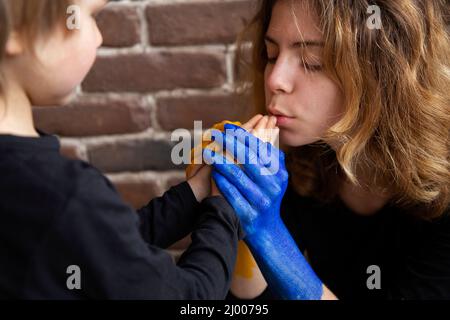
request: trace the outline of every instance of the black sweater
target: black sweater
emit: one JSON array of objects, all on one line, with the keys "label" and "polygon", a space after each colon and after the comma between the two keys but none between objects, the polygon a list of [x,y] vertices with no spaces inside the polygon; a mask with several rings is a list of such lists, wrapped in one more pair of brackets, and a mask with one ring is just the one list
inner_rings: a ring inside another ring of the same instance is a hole
[{"label": "black sweater", "polygon": [[[361,216],[351,210],[338,197],[333,203],[325,204],[311,198],[302,197],[289,187],[282,202],[281,213],[283,220],[302,252],[306,251],[313,269],[324,284],[340,299],[346,300],[391,299],[450,299],[450,209],[438,220],[428,222],[413,217],[405,211],[388,203],[373,216]],[[379,267],[381,289],[373,288],[375,281],[375,269],[367,269],[371,266]],[[268,287],[258,299],[276,299]],[[237,299],[230,293],[228,299]]]},{"label": "black sweater", "polygon": [[[153,200],[145,207],[137,212],[122,202],[112,184],[97,170],[85,162],[66,159],[59,154],[59,141],[53,136],[31,138],[3,135],[0,138],[0,212],[2,219],[0,226],[0,298],[39,299],[53,298],[58,299],[216,299],[224,298],[229,287],[236,254],[237,242],[241,237],[239,223],[233,211],[226,201],[220,197],[207,198],[200,205],[186,182],[172,188],[161,197]],[[177,265],[164,248],[189,234],[193,229],[192,244],[181,257]],[[74,273],[68,266],[78,266],[80,271],[81,289],[68,289],[67,281]]]}]

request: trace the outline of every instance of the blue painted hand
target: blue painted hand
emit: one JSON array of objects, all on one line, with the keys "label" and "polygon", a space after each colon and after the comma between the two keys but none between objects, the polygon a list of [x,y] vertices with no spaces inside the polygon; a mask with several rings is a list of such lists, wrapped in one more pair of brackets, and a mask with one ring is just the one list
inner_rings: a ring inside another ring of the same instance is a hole
[{"label": "blue painted hand", "polygon": [[[233,157],[233,162],[222,154],[207,149],[203,152],[205,161],[213,165],[214,169],[212,175],[220,191],[234,209],[240,220],[246,235],[245,241],[251,250],[266,280],[274,292],[278,293],[281,298],[290,299],[320,299],[322,294],[322,284],[301,253],[284,224],[280,216],[280,205],[287,187],[288,175],[285,165],[285,156],[283,152],[270,144],[260,140],[242,128],[234,125],[225,125],[226,133],[219,133],[223,138],[224,153]],[[216,144],[220,142],[216,135]]]},{"label": "blue painted hand", "polygon": [[[213,164],[214,169],[212,175],[220,190],[236,211],[247,235],[251,236],[259,228],[266,224],[270,224],[279,218],[280,205],[287,186],[288,176],[284,163],[284,153],[271,145],[260,140],[240,127],[226,125],[226,133],[218,133],[222,138],[227,154],[233,157],[237,164],[231,161],[222,154],[209,150],[204,150],[204,157],[207,162]],[[219,140],[216,135],[215,142],[221,144]],[[242,164],[242,168],[238,164]]]}]

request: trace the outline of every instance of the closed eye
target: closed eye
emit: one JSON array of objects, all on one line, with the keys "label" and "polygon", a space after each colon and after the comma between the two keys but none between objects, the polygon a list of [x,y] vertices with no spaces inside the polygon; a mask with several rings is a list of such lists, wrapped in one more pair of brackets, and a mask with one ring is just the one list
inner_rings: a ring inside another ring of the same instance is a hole
[{"label": "closed eye", "polygon": [[268,63],[271,64],[275,64],[278,58],[276,57],[268,57],[267,60]]},{"label": "closed eye", "polygon": [[[314,72],[318,72],[322,70],[323,68],[324,67],[320,64],[310,64],[305,62],[304,59],[300,59],[300,67],[302,67],[304,68],[308,71]],[[267,63],[271,65],[276,64],[278,57],[267,57]]]}]

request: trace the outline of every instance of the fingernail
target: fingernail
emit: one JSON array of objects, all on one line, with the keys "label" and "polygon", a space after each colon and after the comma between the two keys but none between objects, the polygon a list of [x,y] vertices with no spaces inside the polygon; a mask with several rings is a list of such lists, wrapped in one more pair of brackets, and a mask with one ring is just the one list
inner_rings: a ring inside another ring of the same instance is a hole
[{"label": "fingernail", "polygon": [[238,127],[233,124],[228,124],[228,123],[224,125],[224,128],[227,129],[235,129]]},{"label": "fingernail", "polygon": [[245,129],[239,126],[237,126],[233,124],[225,124],[224,128],[227,129],[233,130],[237,130],[239,129],[241,130],[246,131]]}]

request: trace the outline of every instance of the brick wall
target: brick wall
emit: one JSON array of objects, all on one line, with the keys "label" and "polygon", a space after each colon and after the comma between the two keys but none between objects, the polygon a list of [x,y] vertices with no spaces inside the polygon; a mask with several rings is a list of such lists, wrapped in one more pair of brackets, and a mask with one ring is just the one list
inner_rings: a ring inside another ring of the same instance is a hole
[{"label": "brick wall", "polygon": [[[154,197],[160,195],[171,186],[184,180],[184,168],[173,164],[170,158],[171,147],[177,142],[170,142],[171,131],[178,128],[193,129],[193,120],[203,120],[204,128],[224,119],[241,120],[248,118],[251,112],[247,103],[233,92],[235,85],[233,67],[236,50],[236,36],[251,17],[255,6],[255,0],[170,0],[120,1],[108,3],[97,19],[104,38],[103,46],[99,51],[96,63],[78,90],[76,99],[67,107],[34,108],[34,116],[38,128],[61,137],[62,151],[66,156],[87,161],[102,170],[115,185],[125,201],[138,209]],[[173,249],[181,249],[186,245],[186,241],[175,245]]]}]

